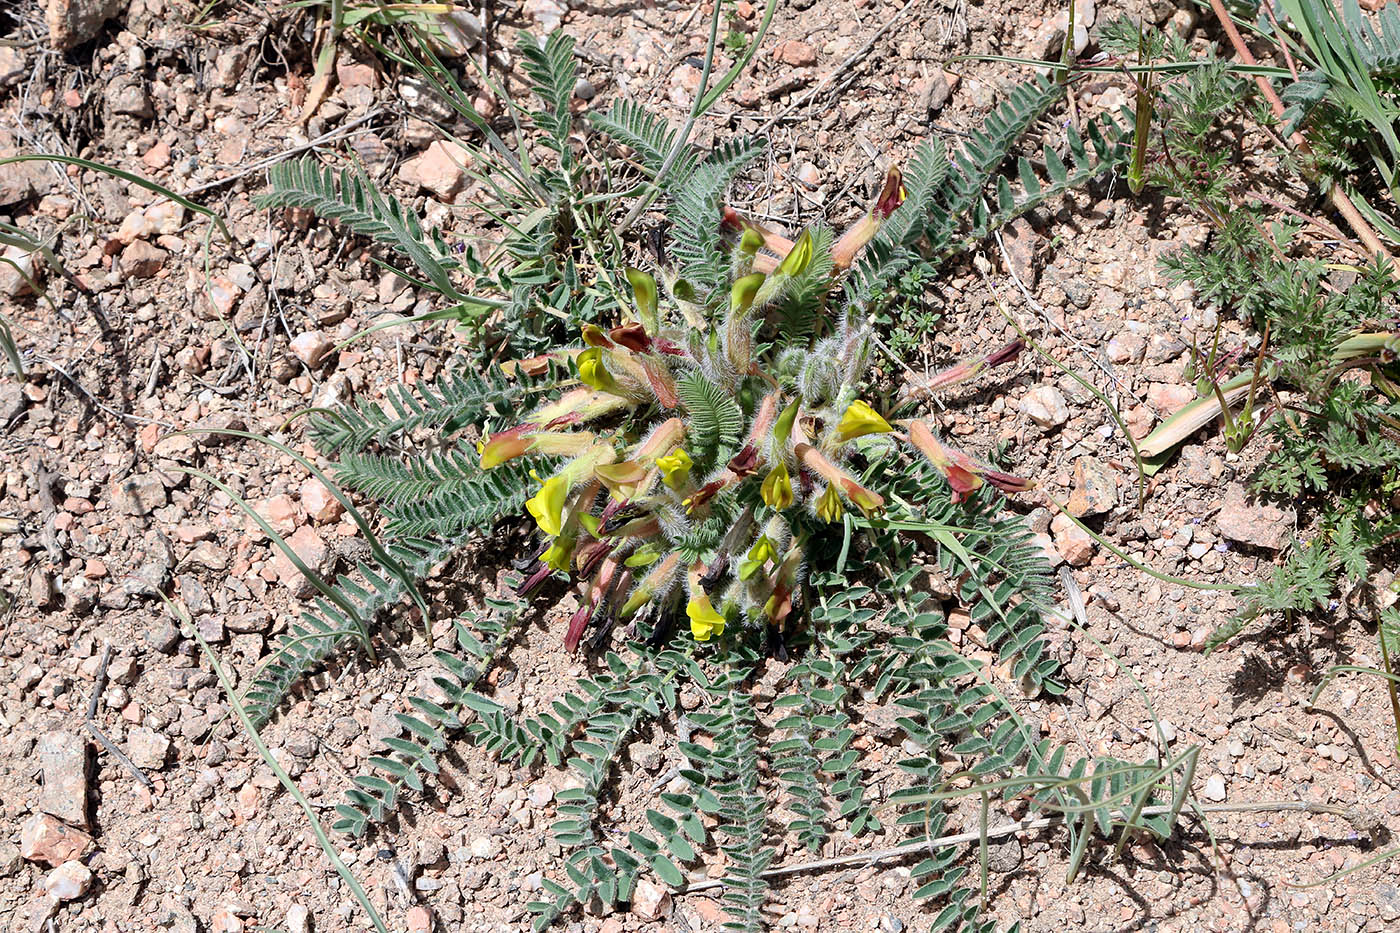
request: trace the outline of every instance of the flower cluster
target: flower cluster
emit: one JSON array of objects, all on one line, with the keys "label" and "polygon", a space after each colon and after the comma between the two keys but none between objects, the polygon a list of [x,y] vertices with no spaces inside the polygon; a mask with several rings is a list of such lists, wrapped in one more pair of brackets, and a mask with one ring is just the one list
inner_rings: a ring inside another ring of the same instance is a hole
[{"label": "flower cluster", "polygon": [[[549,542],[523,588],[532,587],[553,572],[565,572],[582,583],[582,597],[565,639],[572,651],[591,626],[600,634],[625,621],[658,642],[668,636],[683,607],[694,639],[708,642],[739,623],[781,626],[799,610],[809,542],[825,527],[843,521],[851,509],[869,519],[884,510],[885,497],[861,483],[856,466],[866,454],[906,441],[946,476],[956,498],[987,482],[1012,492],[1030,483],[993,470],[941,444],[923,421],[892,424],[857,393],[869,356],[869,332],[848,310],[819,341],[760,359],[753,348],[769,307],[780,305],[809,272],[819,246],[810,231],[791,242],[726,209],[720,222],[733,244],[733,275],[727,301],[702,302],[683,283],[665,282],[666,308],[656,278],[629,268],[637,319],[608,330],[586,326],[580,348],[568,352],[578,383],[518,426],[483,439],[479,452],[485,469],[528,454],[562,460],[525,506]],[[873,209],[833,244],[823,268],[843,271],[902,201],[898,171],[891,172]]]}]

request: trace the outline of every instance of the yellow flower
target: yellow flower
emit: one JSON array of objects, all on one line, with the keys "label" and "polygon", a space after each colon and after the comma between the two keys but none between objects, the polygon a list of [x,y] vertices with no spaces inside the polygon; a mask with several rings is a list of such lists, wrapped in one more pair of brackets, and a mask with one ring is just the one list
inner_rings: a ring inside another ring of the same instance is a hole
[{"label": "yellow flower", "polygon": [[545,481],[538,493],[526,502],[527,511],[534,517],[540,529],[547,535],[557,536],[563,527],[563,509],[569,489],[569,482],[563,475],[556,475]]},{"label": "yellow flower", "polygon": [[735,280],[731,288],[731,314],[741,315],[747,312],[753,305],[760,286],[764,283],[766,276],[762,273],[752,273]]},{"label": "yellow flower", "polygon": [[542,556],[541,560],[553,569],[559,571],[567,571],[574,548],[573,543],[560,540],[556,540]]},{"label": "yellow flower", "polygon": [[657,458],[656,465],[662,472],[663,480],[667,486],[674,490],[682,488],[688,480],[693,462],[685,450],[681,447],[677,447],[671,454]]},{"label": "yellow flower", "polygon": [[834,485],[829,485],[819,498],[816,505],[816,511],[819,518],[828,523],[833,523],[841,520],[844,510],[840,497]]},{"label": "yellow flower", "polygon": [[869,434],[890,432],[892,428],[872,407],[862,400],[856,400],[849,405],[838,423],[836,437],[838,444]]},{"label": "yellow flower", "polygon": [[779,274],[790,276],[797,276],[805,272],[811,261],[813,254],[813,241],[810,231],[804,231],[779,266]]},{"label": "yellow flower", "polygon": [[725,617],[715,610],[706,595],[702,594],[692,598],[687,605],[687,615],[690,619],[692,635],[698,641],[708,641],[713,636],[722,634],[726,624]]},{"label": "yellow flower", "polygon": [[628,267],[623,271],[633,291],[634,300],[647,333],[655,333],[658,328],[658,288],[654,277],[639,269]]},{"label": "yellow flower", "polygon": [[801,399],[797,397],[781,412],[776,421],[773,434],[775,450],[782,452],[789,438],[799,410]]},{"label": "yellow flower", "polygon": [[643,546],[635,551],[625,559],[624,566],[632,568],[646,567],[658,560],[662,554],[655,547]]},{"label": "yellow flower", "polygon": [[752,227],[745,227],[740,240],[739,250],[751,256],[755,255],[764,244],[764,240],[762,234]]},{"label": "yellow flower", "polygon": [[739,574],[740,579],[746,581],[759,572],[766,563],[771,560],[776,560],[777,554],[774,543],[764,534],[755,543],[748,553],[747,559],[740,563]]},{"label": "yellow flower", "polygon": [[777,510],[784,510],[793,503],[793,490],[785,463],[779,462],[763,481],[761,488],[762,500],[769,506]]},{"label": "yellow flower", "polygon": [[590,347],[579,355],[577,362],[581,380],[592,389],[604,392],[613,392],[616,388],[616,382],[604,366],[602,356],[602,350],[597,347]]}]

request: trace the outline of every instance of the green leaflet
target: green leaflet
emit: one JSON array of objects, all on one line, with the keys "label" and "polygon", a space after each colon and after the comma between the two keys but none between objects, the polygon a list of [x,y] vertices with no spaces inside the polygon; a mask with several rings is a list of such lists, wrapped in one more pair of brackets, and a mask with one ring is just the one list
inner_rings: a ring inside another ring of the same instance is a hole
[{"label": "green leaflet", "polygon": [[705,468],[716,464],[720,454],[731,452],[737,444],[745,425],[743,413],[732,397],[710,382],[696,370],[677,381],[676,390],[681,403],[691,415],[692,427],[687,442],[693,448],[690,452],[697,464],[703,464]]}]

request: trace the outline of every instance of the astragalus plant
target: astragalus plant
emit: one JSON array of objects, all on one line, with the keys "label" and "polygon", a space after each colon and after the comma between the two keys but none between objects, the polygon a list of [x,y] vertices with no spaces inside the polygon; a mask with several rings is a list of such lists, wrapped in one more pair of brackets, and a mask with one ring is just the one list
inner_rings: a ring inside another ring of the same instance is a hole
[{"label": "astragalus plant", "polygon": [[[453,644],[433,646],[440,665],[430,694],[407,696],[401,734],[387,738],[338,809],[342,832],[372,833],[436,775],[444,748],[464,736],[519,767],[566,766],[575,774],[551,828],[563,859],[531,906],[540,928],[578,904],[627,902],[644,877],[677,887],[722,849],[730,929],[760,930],[777,833],[814,852],[834,838],[887,830],[911,842],[938,836],[946,818],[941,801],[965,793],[1030,795],[1038,807],[1064,810],[1078,865],[1094,828],[1169,833],[1172,820],[1138,818],[1184,759],[1133,764],[1078,758],[1040,741],[1008,698],[1061,691],[1045,631],[1055,596],[1044,555],[1004,496],[1032,485],[942,443],[929,415],[888,399],[909,397],[873,368],[878,345],[870,323],[889,313],[900,281],[932,281],[944,263],[1026,209],[1123,164],[1126,149],[1107,123],[1044,146],[1039,169],[1022,157],[1014,181],[997,173],[1011,148],[1065,91],[1045,78],[1019,87],[952,156],[935,140],[886,178],[859,219],[841,234],[816,223],[791,238],[748,220],[725,200],[733,177],[763,150],[758,142],[732,139],[656,183],[669,224],[663,256],[597,267],[594,287],[621,296],[610,313],[576,316],[568,343],[499,367],[452,366],[432,384],[390,387],[386,399],[313,414],[309,433],[340,483],[374,503],[385,548],[411,579],[436,578],[429,590],[488,588],[480,608],[455,619]],[[444,233],[419,231],[405,207],[356,176],[275,191],[267,203],[316,204],[424,268],[424,284],[443,280],[450,302],[473,301],[497,331],[513,327],[515,304],[468,299]],[[547,620],[590,671],[549,704],[518,713],[487,695],[486,678],[528,618]],[[289,685],[340,643],[335,620],[308,613],[250,689],[254,719],[272,716]],[[901,731],[922,753],[897,763],[909,778],[877,813],[856,739],[867,703],[893,705]],[[626,747],[646,730],[677,729],[675,778],[652,807],[620,806],[617,777]],[[946,899],[936,930],[981,923],[955,849],[937,849],[915,867],[919,895]],[[532,536],[508,588],[458,576],[449,558],[488,533]],[[648,162],[664,157],[677,137],[662,121],[636,111],[603,129]],[[967,383],[1017,360],[1020,341],[986,350],[938,375],[920,393]],[[400,576],[369,569],[342,584],[370,616],[401,598]],[[975,653],[951,641],[947,610],[965,606],[981,646]],[[754,700],[756,677],[776,663],[781,686],[770,707]],[[971,782],[950,786],[949,755]],[[578,600],[556,618],[540,604]],[[702,699],[681,718],[682,690]]]},{"label": "astragalus plant", "polygon": [[[838,278],[902,200],[900,174],[892,170],[872,211],[835,241],[824,231],[807,231],[794,243],[727,212],[723,221],[733,240],[731,286],[717,314],[688,281],[627,269],[635,300],[635,317],[609,330],[586,326],[579,348],[565,352],[579,384],[542,406],[520,424],[492,434],[480,443],[481,465],[488,470],[528,455],[563,460],[536,474],[540,488],[525,504],[545,539],[545,550],[521,590],[528,590],[556,570],[584,581],[584,596],[564,638],[571,649],[591,626],[600,644],[616,622],[627,622],[654,644],[664,644],[683,613],[696,640],[707,641],[733,627],[780,630],[802,608],[811,547],[852,509],[869,521],[885,511],[886,496],[861,482],[868,460],[895,457],[894,443],[903,442],[947,476],[957,496],[972,491],[985,481],[1014,492],[1031,484],[986,467],[943,445],[924,421],[910,420],[895,428],[861,396],[872,348],[869,326],[851,305],[833,314],[826,300]],[[802,329],[825,335],[774,347],[766,321],[812,318]],[[995,358],[1015,358],[1015,345]]]}]

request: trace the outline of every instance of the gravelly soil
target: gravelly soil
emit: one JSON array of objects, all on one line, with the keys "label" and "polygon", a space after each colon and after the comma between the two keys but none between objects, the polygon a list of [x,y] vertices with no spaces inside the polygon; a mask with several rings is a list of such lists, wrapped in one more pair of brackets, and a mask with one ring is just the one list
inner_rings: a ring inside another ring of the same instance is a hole
[{"label": "gravelly soil", "polygon": [[[368,55],[343,60],[330,95],[305,126],[297,122],[311,76],[305,16],[290,10],[217,5],[197,28],[192,4],[140,0],[94,39],[64,54],[48,50],[38,3],[28,0],[1,22],[21,44],[0,51],[0,152],[44,150],[91,157],[190,192],[228,221],[235,246],[205,245],[208,223],[123,180],[63,166],[7,166],[0,180],[0,218],[53,243],[69,274],[44,276],[47,296],[0,297],[29,366],[28,379],[0,379],[0,583],[10,603],[0,636],[0,917],[14,930],[357,930],[365,925],[292,802],[232,723],[212,672],[144,590],[153,582],[180,596],[230,667],[246,678],[294,612],[299,578],[229,500],[179,471],[189,465],[221,477],[329,565],[356,555],[363,544],[321,487],[288,458],[242,443],[168,435],[191,425],[271,431],[304,406],[380,396],[391,381],[433,378],[454,338],[434,328],[396,328],[336,354],[325,348],[376,320],[432,307],[328,224],[254,211],[263,160],[348,126],[316,149],[331,163],[355,155],[435,224],[480,230],[477,192],[467,178],[447,201],[404,179],[402,168],[434,139],[420,99]],[[1072,686],[1065,701],[1024,700],[1022,714],[1081,753],[1144,759],[1156,743],[1144,693],[1174,748],[1201,745],[1197,792],[1203,804],[1282,800],[1355,807],[1389,825],[1400,813],[1388,709],[1379,683],[1343,678],[1311,709],[1308,695],[1331,663],[1377,664],[1373,636],[1341,606],[1331,628],[1268,628],[1206,658],[1199,645],[1235,608],[1234,596],[1154,582],[1060,522],[1036,493],[1014,501],[1086,595],[1089,630],[1055,632]],[[749,212],[776,222],[849,221],[927,133],[953,137],[977,122],[1021,75],[1004,63],[947,63],[959,53],[1038,54],[1053,44],[1047,9],[877,0],[784,3],[753,70],[697,129],[701,145],[755,131],[770,138],[769,157],[734,193]],[[1192,395],[1182,376],[1189,331],[1213,327],[1215,310],[1163,285],[1154,260],[1208,233],[1168,201],[1136,201],[1117,183],[1042,210],[986,251],[987,277],[971,261],[950,267],[938,289],[947,317],[907,362],[923,371],[1009,338],[995,303],[1004,302],[1053,355],[1106,391],[1139,437]],[[1118,863],[1103,849],[1076,883],[1065,885],[1065,836],[1035,832],[994,847],[991,891],[997,917],[1030,930],[1388,930],[1400,921],[1399,868],[1385,863],[1324,887],[1297,889],[1376,852],[1368,836],[1337,815],[1266,811],[1210,814],[1212,835],[1191,819],[1168,846],[1136,842]],[[1252,506],[1240,494],[1258,453],[1236,458],[1207,430],[1155,479],[1139,510],[1130,453],[1101,405],[1047,362],[1028,354],[939,413],[946,430],[979,453],[1004,443],[1016,468],[1065,501],[1087,470],[1104,479],[1093,520],[1110,539],[1165,571],[1204,581],[1257,580],[1310,517]],[[525,905],[560,856],[547,831],[565,772],[503,769],[465,744],[449,755],[443,783],[368,842],[340,838],[341,851],[396,930],[524,930]],[[380,666],[352,659],[314,678],[265,733],[269,745],[326,817],[412,690],[427,686],[434,663],[410,619],[388,632]],[[704,11],[643,4],[557,6],[533,0],[491,12],[502,38],[517,26],[541,33],[554,15],[578,38],[589,108],[626,94],[682,119],[704,47]],[[795,875],[773,888],[775,926],[833,930],[927,928],[938,907],[915,903],[906,862]],[[592,664],[560,649],[566,595],[532,625],[492,684],[496,699],[527,712],[539,710]],[[576,930],[717,930],[724,917],[713,891],[566,921]],[[655,731],[632,743],[615,790],[619,814],[641,807],[677,758],[675,734]],[[877,802],[900,785],[901,733],[869,707],[860,746]],[[77,855],[92,879],[51,878],[49,866],[19,855],[21,832],[57,818],[92,836],[46,840],[56,862]],[[491,588],[508,540],[446,570],[472,603]],[[1124,11],[1192,28],[1186,11],[1132,2],[1096,10],[1099,19]],[[1108,80],[1077,89],[1084,112],[1117,108],[1123,91]],[[839,832],[823,856],[883,848],[900,841],[894,830],[858,840]],[[91,703],[95,725],[149,778],[149,788],[83,727]],[[755,693],[766,718],[784,666],[771,661]],[[975,653],[984,635],[953,609],[954,633]],[[759,14],[740,1],[733,26],[751,30]],[[778,863],[811,858],[788,840]],[[66,882],[87,892],[55,903]]]}]

